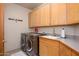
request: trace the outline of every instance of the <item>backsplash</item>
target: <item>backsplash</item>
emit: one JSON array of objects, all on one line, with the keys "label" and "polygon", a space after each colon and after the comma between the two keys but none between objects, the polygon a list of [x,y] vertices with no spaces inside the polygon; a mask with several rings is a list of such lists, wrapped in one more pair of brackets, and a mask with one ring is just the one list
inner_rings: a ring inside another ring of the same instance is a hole
[{"label": "backsplash", "polygon": [[[43,32],[53,34],[53,30],[54,30],[56,34],[61,34],[61,29],[64,28],[65,30],[66,35],[74,35],[79,36],[79,25],[73,25],[71,26],[64,26],[52,27],[46,27],[38,28],[38,32],[42,32],[41,33]],[[31,29],[31,31],[34,31],[34,29]]]}]

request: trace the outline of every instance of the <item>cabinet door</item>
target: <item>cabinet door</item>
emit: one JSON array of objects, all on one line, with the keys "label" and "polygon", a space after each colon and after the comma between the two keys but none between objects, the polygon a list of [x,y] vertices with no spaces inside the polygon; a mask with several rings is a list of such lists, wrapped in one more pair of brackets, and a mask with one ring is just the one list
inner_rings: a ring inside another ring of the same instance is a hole
[{"label": "cabinet door", "polygon": [[51,5],[47,4],[43,6],[42,6],[38,9],[40,9],[40,17],[41,19],[40,18],[41,22],[40,26],[49,26],[50,22],[50,6]]},{"label": "cabinet door", "polygon": [[40,15],[41,17],[40,9],[38,9],[34,12],[36,12],[35,19],[35,27],[37,27],[41,26],[41,19]]},{"label": "cabinet door", "polygon": [[60,43],[60,56],[71,56],[71,49],[64,45],[65,44]]},{"label": "cabinet door", "polygon": [[60,47],[56,46],[49,45],[48,48],[48,56],[59,56],[59,48]]},{"label": "cabinet door", "polygon": [[39,49],[40,47],[39,51],[41,56],[45,56],[43,55],[48,56],[59,56],[59,44],[58,43],[60,42],[51,40],[50,39],[40,38],[40,44],[38,45],[40,45]]},{"label": "cabinet door", "polygon": [[79,53],[76,52],[72,50],[72,51],[71,55],[74,56],[79,56]]},{"label": "cabinet door", "polygon": [[4,14],[3,4],[0,4],[0,56],[3,55],[4,55],[4,41],[3,43],[4,37],[4,31],[3,33],[4,27],[4,22],[3,15],[4,17],[3,13]]},{"label": "cabinet door", "polygon": [[35,17],[36,13],[35,12],[31,12],[29,15],[29,27],[35,27]]},{"label": "cabinet door", "polygon": [[40,42],[39,51],[40,56],[47,56],[48,54],[48,48],[47,44],[44,43],[46,42]]},{"label": "cabinet door", "polygon": [[54,3],[52,4],[51,5],[51,25],[65,25],[66,23],[66,4],[62,3]]},{"label": "cabinet door", "polygon": [[30,24],[29,23],[30,27],[34,27],[45,26],[49,26],[50,22],[50,5],[48,4],[46,4],[42,6],[35,10],[30,13],[29,18],[30,18],[29,22]]},{"label": "cabinet door", "polygon": [[79,23],[79,4],[71,3],[72,4],[67,4],[67,24],[74,24]]}]

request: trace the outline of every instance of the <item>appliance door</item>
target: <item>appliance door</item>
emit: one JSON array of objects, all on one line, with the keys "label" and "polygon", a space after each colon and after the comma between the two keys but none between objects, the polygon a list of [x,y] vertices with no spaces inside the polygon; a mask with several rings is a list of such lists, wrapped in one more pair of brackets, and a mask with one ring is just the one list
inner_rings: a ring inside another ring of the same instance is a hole
[{"label": "appliance door", "polygon": [[21,48],[25,53],[26,48],[25,50],[26,38],[26,34],[22,33],[21,36]]},{"label": "appliance door", "polygon": [[26,49],[29,53],[30,52],[33,50],[32,45],[33,47],[33,43],[31,39],[28,39],[27,42],[26,47],[28,48]]}]

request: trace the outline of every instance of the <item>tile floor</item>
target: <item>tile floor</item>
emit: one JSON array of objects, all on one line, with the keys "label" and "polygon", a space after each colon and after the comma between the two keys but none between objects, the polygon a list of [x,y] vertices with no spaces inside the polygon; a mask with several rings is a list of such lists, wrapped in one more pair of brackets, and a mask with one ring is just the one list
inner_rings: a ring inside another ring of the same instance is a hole
[{"label": "tile floor", "polygon": [[10,55],[12,56],[27,56],[23,51],[19,51],[13,54]]}]

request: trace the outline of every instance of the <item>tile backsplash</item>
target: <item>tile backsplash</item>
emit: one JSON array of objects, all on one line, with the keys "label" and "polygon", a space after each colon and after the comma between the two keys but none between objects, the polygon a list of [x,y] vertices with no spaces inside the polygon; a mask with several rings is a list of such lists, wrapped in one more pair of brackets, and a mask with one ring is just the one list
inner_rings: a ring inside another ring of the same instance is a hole
[{"label": "tile backsplash", "polygon": [[[56,34],[61,34],[61,29],[64,28],[65,30],[66,35],[74,35],[79,36],[79,25],[74,25],[70,26],[64,26],[52,27],[44,27],[38,28],[38,32],[42,32],[41,33],[43,32],[53,34],[53,30]],[[34,31],[33,27],[31,30],[32,31]]]}]

